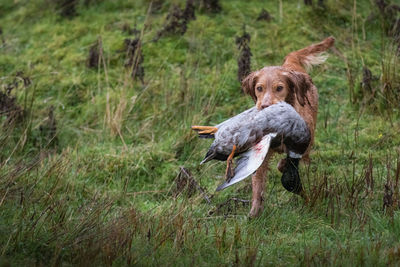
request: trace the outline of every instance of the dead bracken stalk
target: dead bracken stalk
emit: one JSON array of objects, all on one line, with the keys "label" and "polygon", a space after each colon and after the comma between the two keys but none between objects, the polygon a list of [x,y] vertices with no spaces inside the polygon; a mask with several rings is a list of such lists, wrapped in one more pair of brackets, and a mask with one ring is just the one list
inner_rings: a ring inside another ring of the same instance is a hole
[{"label": "dead bracken stalk", "polygon": [[177,176],[175,180],[176,188],[173,194],[175,198],[176,197],[182,193],[185,192],[185,193],[189,198],[195,194],[196,190],[200,191],[204,199],[205,199],[210,205],[211,201],[204,189],[202,188],[194,178],[190,171],[186,168],[181,166],[180,169],[179,173]]},{"label": "dead bracken stalk", "polygon": [[270,22],[272,18],[270,14],[267,10],[263,8],[257,18],[257,21],[265,21]]},{"label": "dead bracken stalk", "polygon": [[388,209],[390,213],[390,211],[393,206],[394,201],[393,200],[393,188],[392,184],[390,180],[387,180],[386,184],[384,186],[383,206],[383,210],[387,210]]},{"label": "dead bracken stalk", "polygon": [[379,81],[379,77],[374,77],[371,71],[368,67],[364,66],[363,69],[362,76],[362,80],[360,84],[360,100],[362,100],[364,104],[368,104],[366,105],[372,104],[375,99],[377,84],[375,84]]},{"label": "dead bracken stalk", "polygon": [[55,0],[54,2],[56,3],[59,14],[63,17],[70,18],[76,16],[77,14],[76,8],[79,2],[78,0]]},{"label": "dead bracken stalk", "polygon": [[375,90],[372,87],[371,83],[373,79],[372,72],[366,67],[364,67],[363,70],[363,76],[361,84],[362,88],[367,91],[372,93]]},{"label": "dead bracken stalk", "polygon": [[125,62],[125,67],[129,68],[131,73],[131,77],[134,79],[140,79],[143,85],[144,83],[144,74],[145,76],[144,68],[142,65],[144,58],[142,51],[142,45],[141,40],[140,38],[136,38],[134,39],[125,39],[125,41],[124,41],[127,58]]},{"label": "dead bracken stalk", "polygon": [[251,73],[251,58],[252,54],[249,45],[251,38],[249,34],[244,30],[242,36],[240,36],[236,37],[236,43],[240,52],[238,60],[238,74],[237,72],[238,81],[241,83],[244,78]]},{"label": "dead bracken stalk", "polygon": [[125,23],[122,27],[122,31],[130,35],[137,36],[141,33],[139,29],[138,31],[136,24],[135,25],[132,29],[129,24]]},{"label": "dead bracken stalk", "polygon": [[58,142],[57,133],[57,124],[54,113],[54,108],[52,105],[49,109],[47,120],[41,125],[40,125],[39,129],[44,142],[43,146],[44,145],[49,148],[53,148],[53,147],[57,146]]},{"label": "dead bracken stalk", "polygon": [[391,1],[381,0],[376,0],[375,2],[379,10],[383,23],[383,27],[387,35],[392,37],[396,37],[395,35],[395,31],[392,30],[395,29],[397,20],[397,15],[400,11],[400,6],[396,4],[392,4]]},{"label": "dead bracken stalk", "polygon": [[167,16],[165,25],[157,34],[153,41],[158,41],[162,37],[167,35],[176,34],[183,35],[187,30],[187,25],[191,20],[195,20],[195,11],[194,0],[187,0],[185,8],[183,10],[177,6],[173,5],[169,12]]},{"label": "dead bracken stalk", "polygon": [[18,105],[16,97],[12,95],[12,91],[18,89],[21,82],[22,81],[24,88],[30,86],[31,82],[29,77],[25,76],[23,72],[17,72],[12,82],[4,85],[3,88],[0,88],[0,115],[3,116],[5,115],[7,119],[2,126],[5,127],[14,123],[22,121],[25,113],[22,107]]},{"label": "dead bracken stalk", "polygon": [[210,13],[220,13],[222,9],[219,3],[219,0],[201,0],[201,8]]},{"label": "dead bracken stalk", "polygon": [[181,193],[185,192],[187,196],[189,198],[195,194],[196,190],[196,188],[191,172],[187,169],[183,167],[180,167],[180,171],[178,175],[175,180],[176,188],[173,193],[174,197],[178,197]]},{"label": "dead bracken stalk", "polygon": [[103,52],[102,43],[102,41],[100,37],[96,42],[96,43],[91,46],[89,51],[89,55],[87,59],[87,67],[92,68],[99,68],[97,67],[101,66],[101,60]]},{"label": "dead bracken stalk", "polygon": [[366,193],[368,194],[372,194],[374,191],[374,187],[375,181],[374,183],[373,168],[373,162],[372,157],[370,154],[368,164],[365,170],[365,175],[366,189]]},{"label": "dead bracken stalk", "polygon": [[163,0],[152,0],[151,3],[151,8],[150,12],[153,14],[157,13],[161,11],[165,1]]},{"label": "dead bracken stalk", "polygon": [[3,46],[7,43],[6,42],[3,34],[3,30],[0,26],[0,36]]},{"label": "dead bracken stalk", "polygon": [[304,4],[307,5],[312,5],[312,0],[304,0]]},{"label": "dead bracken stalk", "polygon": [[225,215],[223,216],[231,215],[231,213],[236,213],[240,203],[244,208],[250,204],[250,201],[248,200],[238,198],[232,197],[234,198],[230,198],[226,201],[217,205],[215,209],[210,211],[209,214],[210,215],[215,215],[213,214],[220,215]]},{"label": "dead bracken stalk", "polygon": [[194,0],[187,0],[185,8],[183,12],[183,16],[188,22],[196,19],[195,13],[195,9]]}]

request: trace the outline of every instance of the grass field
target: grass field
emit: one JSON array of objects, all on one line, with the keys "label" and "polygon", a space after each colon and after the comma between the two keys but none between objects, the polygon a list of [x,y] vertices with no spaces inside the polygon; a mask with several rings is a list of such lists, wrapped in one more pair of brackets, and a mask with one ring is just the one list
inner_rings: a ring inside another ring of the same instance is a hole
[{"label": "grass field", "polygon": [[[399,12],[387,2],[360,0],[328,0],[308,6],[302,1],[260,1],[220,0],[220,12],[212,12],[200,1],[196,1],[196,19],[188,21],[186,33],[158,34],[165,25],[167,14],[175,3],[182,9],[187,1],[105,0],[79,1],[47,0],[0,0],[0,147],[0,266],[65,265],[211,266],[364,265],[400,265],[400,214],[399,210],[400,146],[399,124],[400,83],[398,51],[400,33]],[[220,162],[198,165],[211,142],[198,139],[189,126],[216,124],[254,105],[250,97],[242,94],[237,77],[237,59],[240,54],[234,39],[243,34],[244,27],[251,37],[251,69],[281,64],[285,55],[331,35],[336,38],[336,48],[324,64],[315,68],[311,74],[320,96],[319,117],[311,165],[301,165],[301,176],[311,200],[308,205],[282,187],[276,164],[283,155],[275,158],[268,176],[264,210],[261,216],[251,220],[247,217],[251,195],[250,178],[217,194],[215,189],[223,180],[224,164]],[[177,178],[182,166],[186,168],[197,184],[183,182]],[[127,39],[140,38],[134,54],[126,50]],[[272,15],[271,21],[256,20],[263,7]]]}]

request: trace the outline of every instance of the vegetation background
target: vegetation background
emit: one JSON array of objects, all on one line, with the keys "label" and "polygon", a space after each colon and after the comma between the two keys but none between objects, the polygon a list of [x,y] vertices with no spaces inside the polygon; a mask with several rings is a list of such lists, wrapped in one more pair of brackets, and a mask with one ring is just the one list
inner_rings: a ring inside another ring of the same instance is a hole
[{"label": "vegetation background", "polygon": [[[400,261],[400,226],[399,199],[400,153],[399,118],[400,84],[398,65],[400,37],[399,2],[381,0],[257,1],[223,0],[219,1],[75,0],[0,0],[0,266],[37,265],[190,265],[308,265],[398,265]],[[209,144],[190,131],[191,124],[215,124],[252,106],[250,97],[243,95],[238,80],[238,59],[248,67],[250,53],[252,71],[267,65],[279,65],[286,54],[331,35],[336,38],[336,46],[326,63],[314,69],[311,74],[320,94],[319,118],[311,164],[301,166],[301,175],[311,200],[309,204],[284,190],[280,183],[280,174],[274,167],[280,156],[272,164],[266,191],[265,210],[259,218],[250,220],[247,216],[251,194],[250,179],[219,193],[213,192],[222,179],[224,165],[219,162],[198,166]],[[235,39],[246,31],[251,36],[239,49]],[[263,9],[269,13],[258,18]]]}]

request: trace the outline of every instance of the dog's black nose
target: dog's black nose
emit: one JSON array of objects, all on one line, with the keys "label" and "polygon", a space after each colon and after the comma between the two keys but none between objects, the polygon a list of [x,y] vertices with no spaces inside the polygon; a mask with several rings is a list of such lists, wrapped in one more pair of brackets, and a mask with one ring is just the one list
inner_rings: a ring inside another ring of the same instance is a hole
[{"label": "dog's black nose", "polygon": [[262,109],[266,108],[270,106],[269,104],[262,104],[261,107]]}]

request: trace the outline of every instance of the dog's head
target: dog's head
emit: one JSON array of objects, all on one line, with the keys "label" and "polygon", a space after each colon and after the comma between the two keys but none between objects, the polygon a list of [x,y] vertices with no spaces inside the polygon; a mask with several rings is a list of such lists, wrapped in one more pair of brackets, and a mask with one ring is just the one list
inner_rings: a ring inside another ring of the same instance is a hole
[{"label": "dog's head", "polygon": [[251,96],[255,102],[258,109],[262,109],[274,104],[284,101],[292,105],[297,101],[303,107],[308,100],[306,95],[311,85],[309,76],[303,73],[294,71],[288,71],[281,67],[266,67],[262,69],[251,73],[242,81],[243,91]]}]

